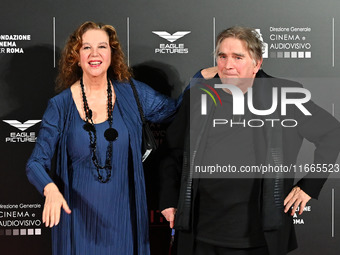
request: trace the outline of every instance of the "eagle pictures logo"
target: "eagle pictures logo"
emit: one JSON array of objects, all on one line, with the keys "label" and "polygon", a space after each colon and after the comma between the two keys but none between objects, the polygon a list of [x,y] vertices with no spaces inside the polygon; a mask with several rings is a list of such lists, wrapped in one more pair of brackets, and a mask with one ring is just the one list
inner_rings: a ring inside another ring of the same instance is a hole
[{"label": "eagle pictures logo", "polygon": [[182,38],[188,34],[192,32],[190,31],[178,31],[172,34],[166,31],[153,31],[151,32],[166,40],[171,43],[165,43],[167,44],[161,43],[159,46],[159,48],[155,48],[155,53],[164,54],[186,54],[189,52],[187,47],[186,49],[183,43],[176,44],[174,42]]},{"label": "eagle pictures logo", "polygon": [[36,136],[35,132],[23,132],[32,127],[38,123],[42,121],[40,120],[26,120],[28,121],[22,123],[16,120],[3,120],[3,121],[11,126],[16,128],[22,132],[10,132],[9,136],[5,138],[5,142],[15,143],[34,142],[35,142],[37,137]]}]

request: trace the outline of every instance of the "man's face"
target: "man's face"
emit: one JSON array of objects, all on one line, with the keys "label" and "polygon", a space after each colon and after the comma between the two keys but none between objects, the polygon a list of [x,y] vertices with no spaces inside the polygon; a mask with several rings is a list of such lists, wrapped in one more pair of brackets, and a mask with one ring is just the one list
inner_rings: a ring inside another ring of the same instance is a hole
[{"label": "man's face", "polygon": [[230,37],[225,39],[221,42],[217,58],[218,74],[221,79],[230,78],[254,78],[260,67],[262,63],[262,59],[258,61],[253,60],[250,54],[245,46],[245,42],[235,38]]}]

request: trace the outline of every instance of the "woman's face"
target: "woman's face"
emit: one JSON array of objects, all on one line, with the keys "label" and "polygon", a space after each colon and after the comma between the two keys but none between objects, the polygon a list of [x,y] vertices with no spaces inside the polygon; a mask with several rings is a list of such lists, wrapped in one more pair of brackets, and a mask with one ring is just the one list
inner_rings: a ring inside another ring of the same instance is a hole
[{"label": "woman's face", "polygon": [[82,45],[79,51],[80,59],[80,67],[82,68],[84,77],[94,78],[95,77],[107,76],[107,71],[111,63],[111,48],[109,44],[109,38],[106,32],[102,30],[96,29],[92,29],[85,32],[82,37]]}]

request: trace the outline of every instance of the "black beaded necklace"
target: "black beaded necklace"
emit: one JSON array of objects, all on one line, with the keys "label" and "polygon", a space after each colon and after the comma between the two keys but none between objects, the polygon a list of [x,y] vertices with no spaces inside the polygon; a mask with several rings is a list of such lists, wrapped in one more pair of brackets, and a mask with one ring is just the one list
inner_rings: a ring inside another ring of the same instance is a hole
[{"label": "black beaded necklace", "polygon": [[[112,96],[112,92],[111,85],[109,79],[107,85],[107,109],[109,125],[109,128],[105,130],[104,135],[105,138],[108,142],[108,148],[107,146],[105,165],[101,166],[98,161],[96,153],[97,148],[96,145],[97,138],[96,131],[93,121],[92,116],[92,110],[89,108],[87,100],[84,89],[83,80],[81,76],[80,80],[80,84],[82,92],[82,96],[85,114],[85,123],[82,128],[89,133],[91,153],[93,163],[97,170],[98,179],[101,183],[105,183],[109,181],[111,176],[112,164],[112,146],[113,148],[112,142],[118,138],[118,133],[116,129],[112,128],[112,123],[113,119],[112,112],[113,114]],[[100,172],[100,169],[105,169],[106,173],[106,178],[104,179]]]}]

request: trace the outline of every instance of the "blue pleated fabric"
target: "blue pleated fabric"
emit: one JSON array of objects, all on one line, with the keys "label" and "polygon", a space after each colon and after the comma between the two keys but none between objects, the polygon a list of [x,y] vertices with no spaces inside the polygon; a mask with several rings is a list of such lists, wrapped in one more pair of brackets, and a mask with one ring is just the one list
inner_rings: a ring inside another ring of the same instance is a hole
[{"label": "blue pleated fabric", "polygon": [[[96,173],[89,158],[89,138],[87,133],[79,129],[77,122],[80,118],[73,101],[70,89],[65,90],[50,100],[42,120],[39,133],[35,147],[26,165],[26,172],[29,180],[41,194],[48,183],[55,182],[71,208],[72,214],[68,215],[62,210],[60,222],[58,226],[52,228],[52,255],[98,254],[103,255],[127,255],[132,254],[132,231],[135,231],[135,247],[137,255],[149,255],[148,218],[143,167],[141,159],[141,143],[142,125],[137,107],[130,84],[112,81],[117,99],[114,111],[114,122],[120,133],[118,139],[114,145],[113,175],[110,183],[102,184],[96,181]],[[147,120],[154,122],[159,122],[173,117],[181,100],[174,100],[160,94],[141,82],[134,81]],[[98,141],[100,162],[104,161],[107,143],[101,135],[109,124],[102,123],[95,126],[99,128]],[[48,172],[51,168],[51,161],[56,151],[56,167],[53,179],[49,176]],[[127,177],[127,170],[132,169],[132,176]],[[129,195],[133,198],[132,207],[129,201]],[[116,123],[115,116],[121,120]],[[135,224],[130,223],[133,217]]]},{"label": "blue pleated fabric", "polygon": [[[128,135],[127,130],[116,104],[113,113],[113,127],[118,131],[119,135],[118,139],[113,142],[112,169],[112,176],[109,182],[104,184],[98,181],[98,173],[91,159],[91,153],[89,145],[89,135],[83,128],[84,122],[80,117],[74,104],[73,105],[74,117],[70,125],[67,141],[68,157],[71,163],[69,168],[70,182],[70,205],[72,209],[72,230],[71,241],[74,255],[111,254],[129,254],[133,255],[133,241],[132,226],[130,214],[129,188],[128,173]],[[109,126],[108,120],[106,122],[95,125],[97,136],[97,157],[101,165],[104,165],[108,142],[104,137],[104,132]],[[101,169],[101,175],[106,179],[106,171]]]}]

